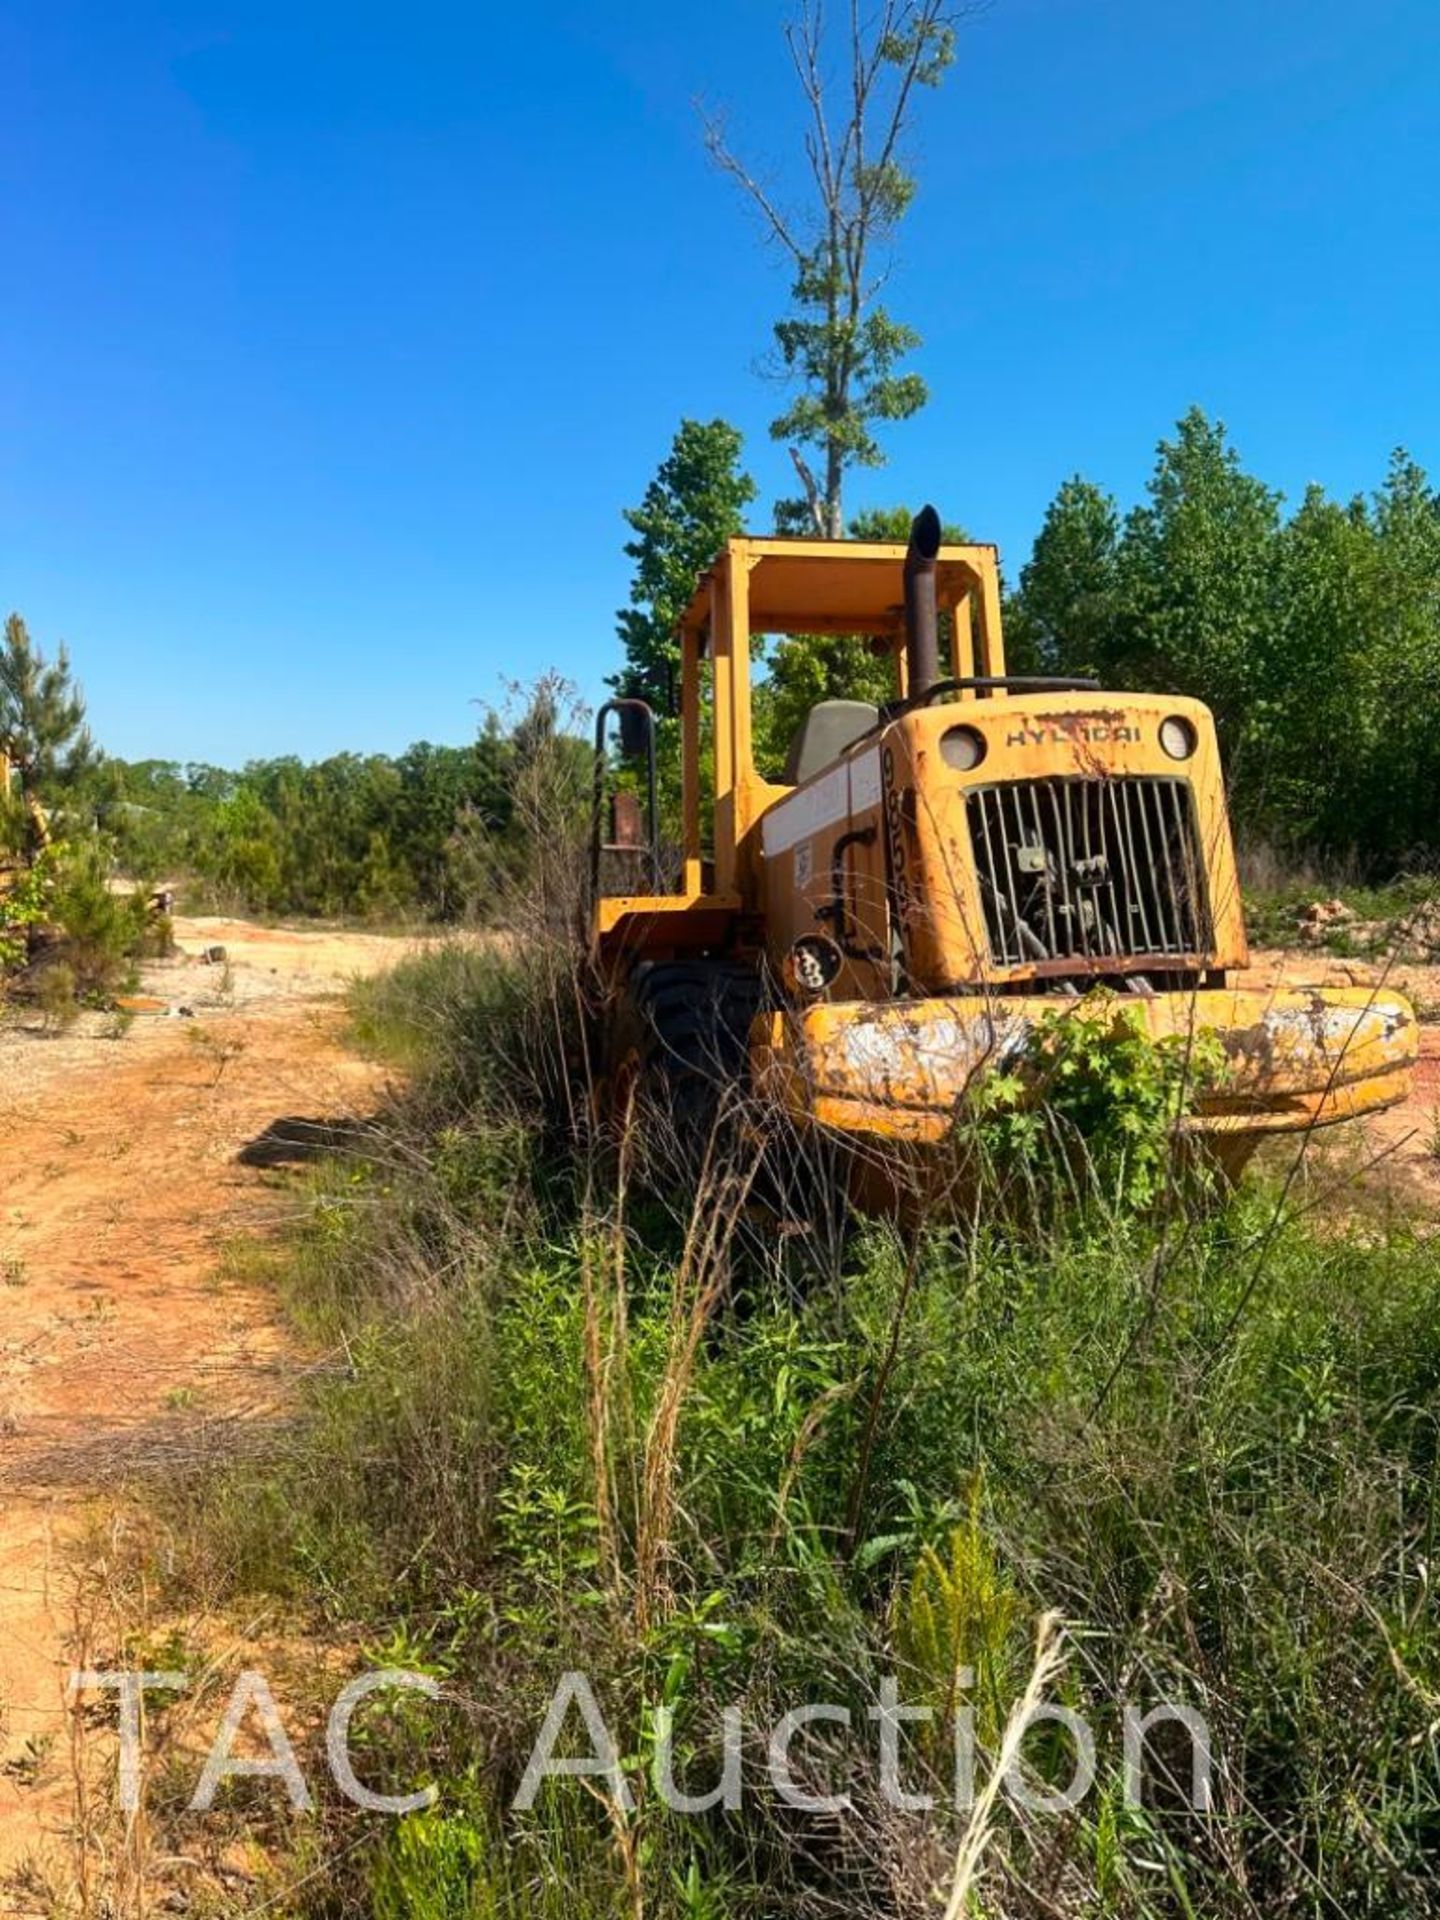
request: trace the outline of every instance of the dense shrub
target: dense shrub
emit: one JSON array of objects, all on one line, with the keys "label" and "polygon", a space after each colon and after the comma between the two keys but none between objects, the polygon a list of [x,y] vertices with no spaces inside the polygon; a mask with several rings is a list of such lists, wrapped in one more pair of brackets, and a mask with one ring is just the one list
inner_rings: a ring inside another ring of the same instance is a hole
[{"label": "dense shrub", "polygon": [[112,989],[131,969],[151,935],[148,895],[140,891],[116,891],[111,884],[111,865],[106,846],[94,838],[61,848],[55,871],[49,902],[49,916],[60,936],[63,955],[81,995],[96,995]]}]

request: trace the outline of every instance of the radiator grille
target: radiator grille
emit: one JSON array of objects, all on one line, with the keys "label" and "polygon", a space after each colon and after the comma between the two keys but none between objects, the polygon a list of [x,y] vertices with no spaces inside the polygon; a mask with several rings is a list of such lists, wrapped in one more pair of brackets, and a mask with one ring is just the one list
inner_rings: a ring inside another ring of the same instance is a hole
[{"label": "radiator grille", "polygon": [[1202,959],[1211,946],[1211,929],[1193,792],[1183,778],[1124,776],[1100,778],[1081,776],[1036,779],[972,789],[967,796],[967,816],[993,962],[1014,965],[1114,958]]}]

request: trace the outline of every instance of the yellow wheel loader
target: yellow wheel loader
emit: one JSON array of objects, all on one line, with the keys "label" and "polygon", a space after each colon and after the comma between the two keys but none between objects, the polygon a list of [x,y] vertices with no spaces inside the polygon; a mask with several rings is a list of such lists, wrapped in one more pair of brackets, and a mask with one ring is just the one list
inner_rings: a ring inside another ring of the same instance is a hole
[{"label": "yellow wheel loader", "polygon": [[[1095,681],[1007,676],[995,548],[943,544],[935,509],[925,508],[905,545],[735,537],[702,578],[681,624],[682,845],[667,871],[656,804],[654,718],[640,701],[610,701],[597,718],[590,941],[602,992],[602,1097],[620,1113],[641,1081],[663,1083],[673,1106],[700,1126],[727,1084],[745,1085],[804,1134],[853,1144],[852,1166],[874,1169],[923,1162],[951,1141],[974,1078],[1022,1056],[1036,1024],[1049,1016],[1110,1020],[1119,1001],[1153,1037],[1213,1034],[1227,1062],[1187,1122],[1235,1170],[1264,1136],[1327,1126],[1403,1100],[1417,1054],[1414,1012],[1400,996],[1361,989],[1246,990],[1233,982],[1249,958],[1214,725],[1208,709],[1190,698],[1104,691]],[[752,638],[797,634],[864,636],[894,659],[894,699],[882,706],[834,698],[811,709],[780,771],[755,766],[751,722]],[[607,725],[617,710],[626,751],[648,760],[648,815],[631,795],[608,796]]]}]

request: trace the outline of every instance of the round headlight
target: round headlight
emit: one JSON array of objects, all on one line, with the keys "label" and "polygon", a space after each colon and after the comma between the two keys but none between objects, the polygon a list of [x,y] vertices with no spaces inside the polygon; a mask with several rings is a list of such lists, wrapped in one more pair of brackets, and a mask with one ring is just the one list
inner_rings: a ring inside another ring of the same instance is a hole
[{"label": "round headlight", "polygon": [[986,756],[987,744],[984,736],[975,728],[963,725],[950,728],[940,737],[940,753],[946,765],[959,772],[968,772],[979,766]]},{"label": "round headlight", "polygon": [[1159,740],[1162,748],[1167,755],[1176,761],[1188,759],[1195,751],[1198,741],[1196,729],[1189,720],[1181,716],[1170,716],[1162,721],[1159,730]]},{"label": "round headlight", "polygon": [[824,934],[803,935],[794,942],[785,957],[782,968],[784,982],[789,992],[802,999],[816,999],[825,991],[838,975],[844,965],[844,957],[837,943]]}]

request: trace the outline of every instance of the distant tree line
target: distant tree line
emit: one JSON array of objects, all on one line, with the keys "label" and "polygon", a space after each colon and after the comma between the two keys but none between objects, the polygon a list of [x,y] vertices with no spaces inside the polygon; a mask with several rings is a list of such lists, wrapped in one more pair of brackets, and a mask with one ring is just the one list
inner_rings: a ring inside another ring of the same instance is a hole
[{"label": "distant tree line", "polygon": [[507,726],[492,714],[471,743],[457,747],[418,742],[397,756],[347,753],[310,763],[293,756],[251,762],[238,770],[160,760],[103,759],[87,781],[86,801],[123,870],[148,877],[187,880],[214,903],[261,914],[385,918],[418,913],[439,919],[484,912],[487,892],[525,869],[532,827],[519,798],[538,759],[559,753],[580,765],[587,749],[565,729],[555,688],[543,685],[517,723]]},{"label": "distant tree line", "polygon": [[557,860],[577,861],[581,828],[588,815],[592,763],[579,707],[566,683],[550,675],[518,695],[512,715],[488,714],[474,739],[457,747],[418,742],[398,755],[344,753],[310,763],[293,756],[251,761],[238,770],[163,759],[128,761],[96,751],[85,723],[84,701],[63,647],[48,657],[34,644],[20,615],[11,615],[0,639],[0,974],[11,973],[32,957],[40,929],[60,927],[75,949],[100,956],[83,981],[139,950],[148,888],[170,883],[198,904],[262,914],[384,919],[405,916],[487,919],[544,869],[553,881]]}]

